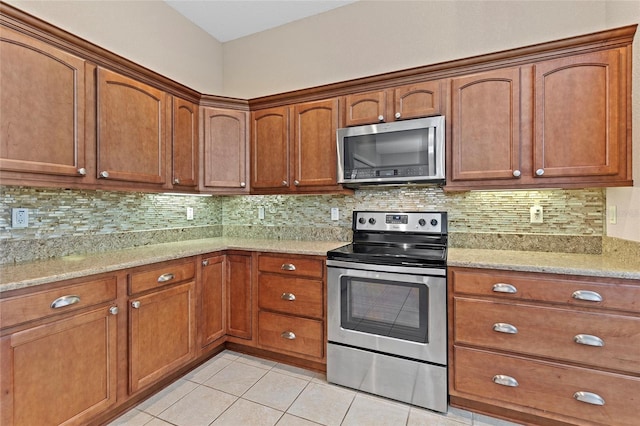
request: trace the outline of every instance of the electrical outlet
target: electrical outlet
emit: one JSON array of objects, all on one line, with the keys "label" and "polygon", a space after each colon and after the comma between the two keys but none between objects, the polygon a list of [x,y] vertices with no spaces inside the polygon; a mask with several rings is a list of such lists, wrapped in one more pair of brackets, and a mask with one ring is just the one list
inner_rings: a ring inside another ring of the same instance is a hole
[{"label": "electrical outlet", "polygon": [[28,208],[12,208],[12,228],[28,228]]},{"label": "electrical outlet", "polygon": [[339,219],[339,208],[335,207],[331,208],[331,220],[334,221],[338,221]]},{"label": "electrical outlet", "polygon": [[542,206],[536,205],[535,205],[530,208],[530,223],[533,223],[538,224],[543,223],[543,210]]},{"label": "electrical outlet", "polygon": [[187,220],[193,220],[194,218],[194,211],[193,207],[188,207],[187,206],[186,211]]},{"label": "electrical outlet", "polygon": [[258,208],[258,219],[260,220],[264,220],[265,218],[265,208],[261,206],[259,207]]}]

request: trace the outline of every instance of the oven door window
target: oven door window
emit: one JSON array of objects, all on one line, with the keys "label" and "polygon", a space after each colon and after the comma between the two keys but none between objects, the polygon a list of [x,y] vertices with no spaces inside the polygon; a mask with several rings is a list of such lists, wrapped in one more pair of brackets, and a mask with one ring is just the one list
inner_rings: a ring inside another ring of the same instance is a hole
[{"label": "oven door window", "polygon": [[421,284],[408,283],[343,276],[341,280],[341,328],[348,329],[378,335],[423,343],[428,343],[428,286]]}]

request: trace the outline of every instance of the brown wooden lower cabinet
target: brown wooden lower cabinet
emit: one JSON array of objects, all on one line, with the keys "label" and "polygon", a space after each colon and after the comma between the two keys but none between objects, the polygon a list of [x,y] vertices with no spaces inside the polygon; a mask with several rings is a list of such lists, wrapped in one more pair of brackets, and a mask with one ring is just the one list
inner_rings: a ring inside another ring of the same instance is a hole
[{"label": "brown wooden lower cabinet", "polygon": [[638,300],[640,280],[633,280],[452,267],[449,271],[449,388],[451,405],[530,424],[619,425],[638,425],[638,405],[640,401],[640,368],[639,348],[640,310],[634,301]]},{"label": "brown wooden lower cabinet", "polygon": [[225,335],[226,314],[225,303],[225,294],[226,256],[223,254],[214,254],[216,255],[204,256],[201,262],[202,273],[200,281],[200,303],[199,326],[200,344],[203,349]]},{"label": "brown wooden lower cabinet", "polygon": [[227,255],[226,264],[227,269],[226,276],[226,290],[227,324],[226,333],[230,336],[250,340],[252,339],[252,326],[253,322],[252,317],[252,258],[251,254],[242,254],[236,253]]}]

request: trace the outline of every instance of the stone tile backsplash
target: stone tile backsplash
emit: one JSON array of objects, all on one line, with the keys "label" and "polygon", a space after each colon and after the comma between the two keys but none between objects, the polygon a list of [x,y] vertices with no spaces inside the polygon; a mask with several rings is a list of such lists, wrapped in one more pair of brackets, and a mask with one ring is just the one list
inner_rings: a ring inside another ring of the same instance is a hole
[{"label": "stone tile backsplash", "polygon": [[[222,196],[204,197],[88,190],[45,189],[0,186],[0,243],[2,247],[1,263],[24,261],[82,253],[96,252],[162,242],[221,236],[314,240],[349,240],[351,236],[351,211],[356,210],[442,210],[448,212],[452,247],[502,248],[600,253],[605,223],[605,189],[517,191],[489,191],[446,193],[437,186],[405,187],[374,187],[358,190],[352,195],[322,195]],[[29,228],[21,229],[11,227],[11,211],[13,207],[29,208]],[[529,207],[540,204],[544,211],[544,224],[529,224]],[[340,208],[340,220],[332,221],[329,214],[332,207]],[[187,220],[186,207],[194,208],[194,220]],[[258,207],[265,208],[265,219],[258,219]]]}]

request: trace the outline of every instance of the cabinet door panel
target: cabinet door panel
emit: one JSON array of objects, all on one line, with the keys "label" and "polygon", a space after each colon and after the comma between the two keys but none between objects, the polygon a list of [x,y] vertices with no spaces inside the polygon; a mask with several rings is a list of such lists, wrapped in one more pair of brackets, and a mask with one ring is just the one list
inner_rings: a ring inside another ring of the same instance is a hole
[{"label": "cabinet door panel", "polygon": [[372,92],[349,95],[344,96],[345,108],[346,112],[345,121],[345,126],[351,126],[377,123],[385,120],[386,106],[386,91],[379,91],[377,92]]},{"label": "cabinet door panel", "polygon": [[294,187],[337,185],[336,158],[336,135],[338,116],[338,99],[297,104],[294,108],[294,168],[295,172]]},{"label": "cabinet door panel", "polygon": [[197,185],[198,157],[198,109],[197,105],[185,100],[178,98],[173,98],[172,143],[172,159],[173,163],[172,184],[175,187],[185,187],[192,188]]},{"label": "cabinet door panel", "polygon": [[227,334],[236,337],[248,339],[252,339],[252,291],[251,256],[245,255],[227,255],[227,289],[226,293],[227,297]]},{"label": "cabinet door panel", "polygon": [[441,112],[440,99],[440,81],[432,81],[402,86],[394,89],[394,101],[395,109],[392,113],[395,119],[406,119],[422,117],[439,114]]},{"label": "cabinet door panel", "polygon": [[0,381],[2,388],[2,423],[20,425],[84,425],[92,418],[116,403],[116,341],[117,337],[116,316],[110,314],[107,306],[83,314],[16,333],[2,339],[2,377]]},{"label": "cabinet door panel", "polygon": [[542,62],[535,65],[535,113],[534,172],[540,169],[544,171],[543,177],[568,176],[593,176],[614,175],[620,172],[619,143],[618,124],[621,117],[619,86],[621,54],[618,49],[607,51],[597,52],[575,57],[564,58]]},{"label": "cabinet door panel", "polygon": [[220,255],[206,258],[202,268],[201,310],[200,323],[202,339],[201,346],[204,347],[221,337],[225,335],[225,325],[226,317],[224,285],[226,268],[225,267],[225,256]]},{"label": "cabinet door panel", "polygon": [[247,119],[248,112],[210,108],[202,108],[204,133],[202,150],[203,154],[203,189],[232,188],[240,192],[248,189],[247,180],[247,161],[246,157],[247,143],[246,135]]},{"label": "cabinet door panel", "polygon": [[130,300],[139,303],[137,308],[130,304],[129,312],[130,328],[130,391],[133,392],[152,384],[170,372],[190,361],[195,355],[195,307],[194,282],[188,282]]},{"label": "cabinet door panel", "polygon": [[166,180],[165,160],[166,156],[165,144],[166,96],[164,92],[134,80],[103,69],[98,69],[98,79],[97,106],[98,110],[97,161],[98,178],[103,171],[108,173],[107,179],[146,183],[164,184]]},{"label": "cabinet door panel", "polygon": [[451,137],[452,157],[452,180],[507,179],[515,179],[514,171],[521,169],[520,161],[521,151],[520,118],[520,68],[503,69],[452,80],[452,133]]},{"label": "cabinet door panel", "polygon": [[289,186],[289,162],[290,158],[289,147],[289,115],[287,106],[252,112],[252,148],[251,152],[252,160],[252,188],[276,188],[281,189]]},{"label": "cabinet door panel", "polygon": [[0,42],[0,85],[2,92],[0,99],[0,170],[74,176],[83,176],[78,170],[85,167],[85,61],[81,59],[6,28],[2,28]]}]

